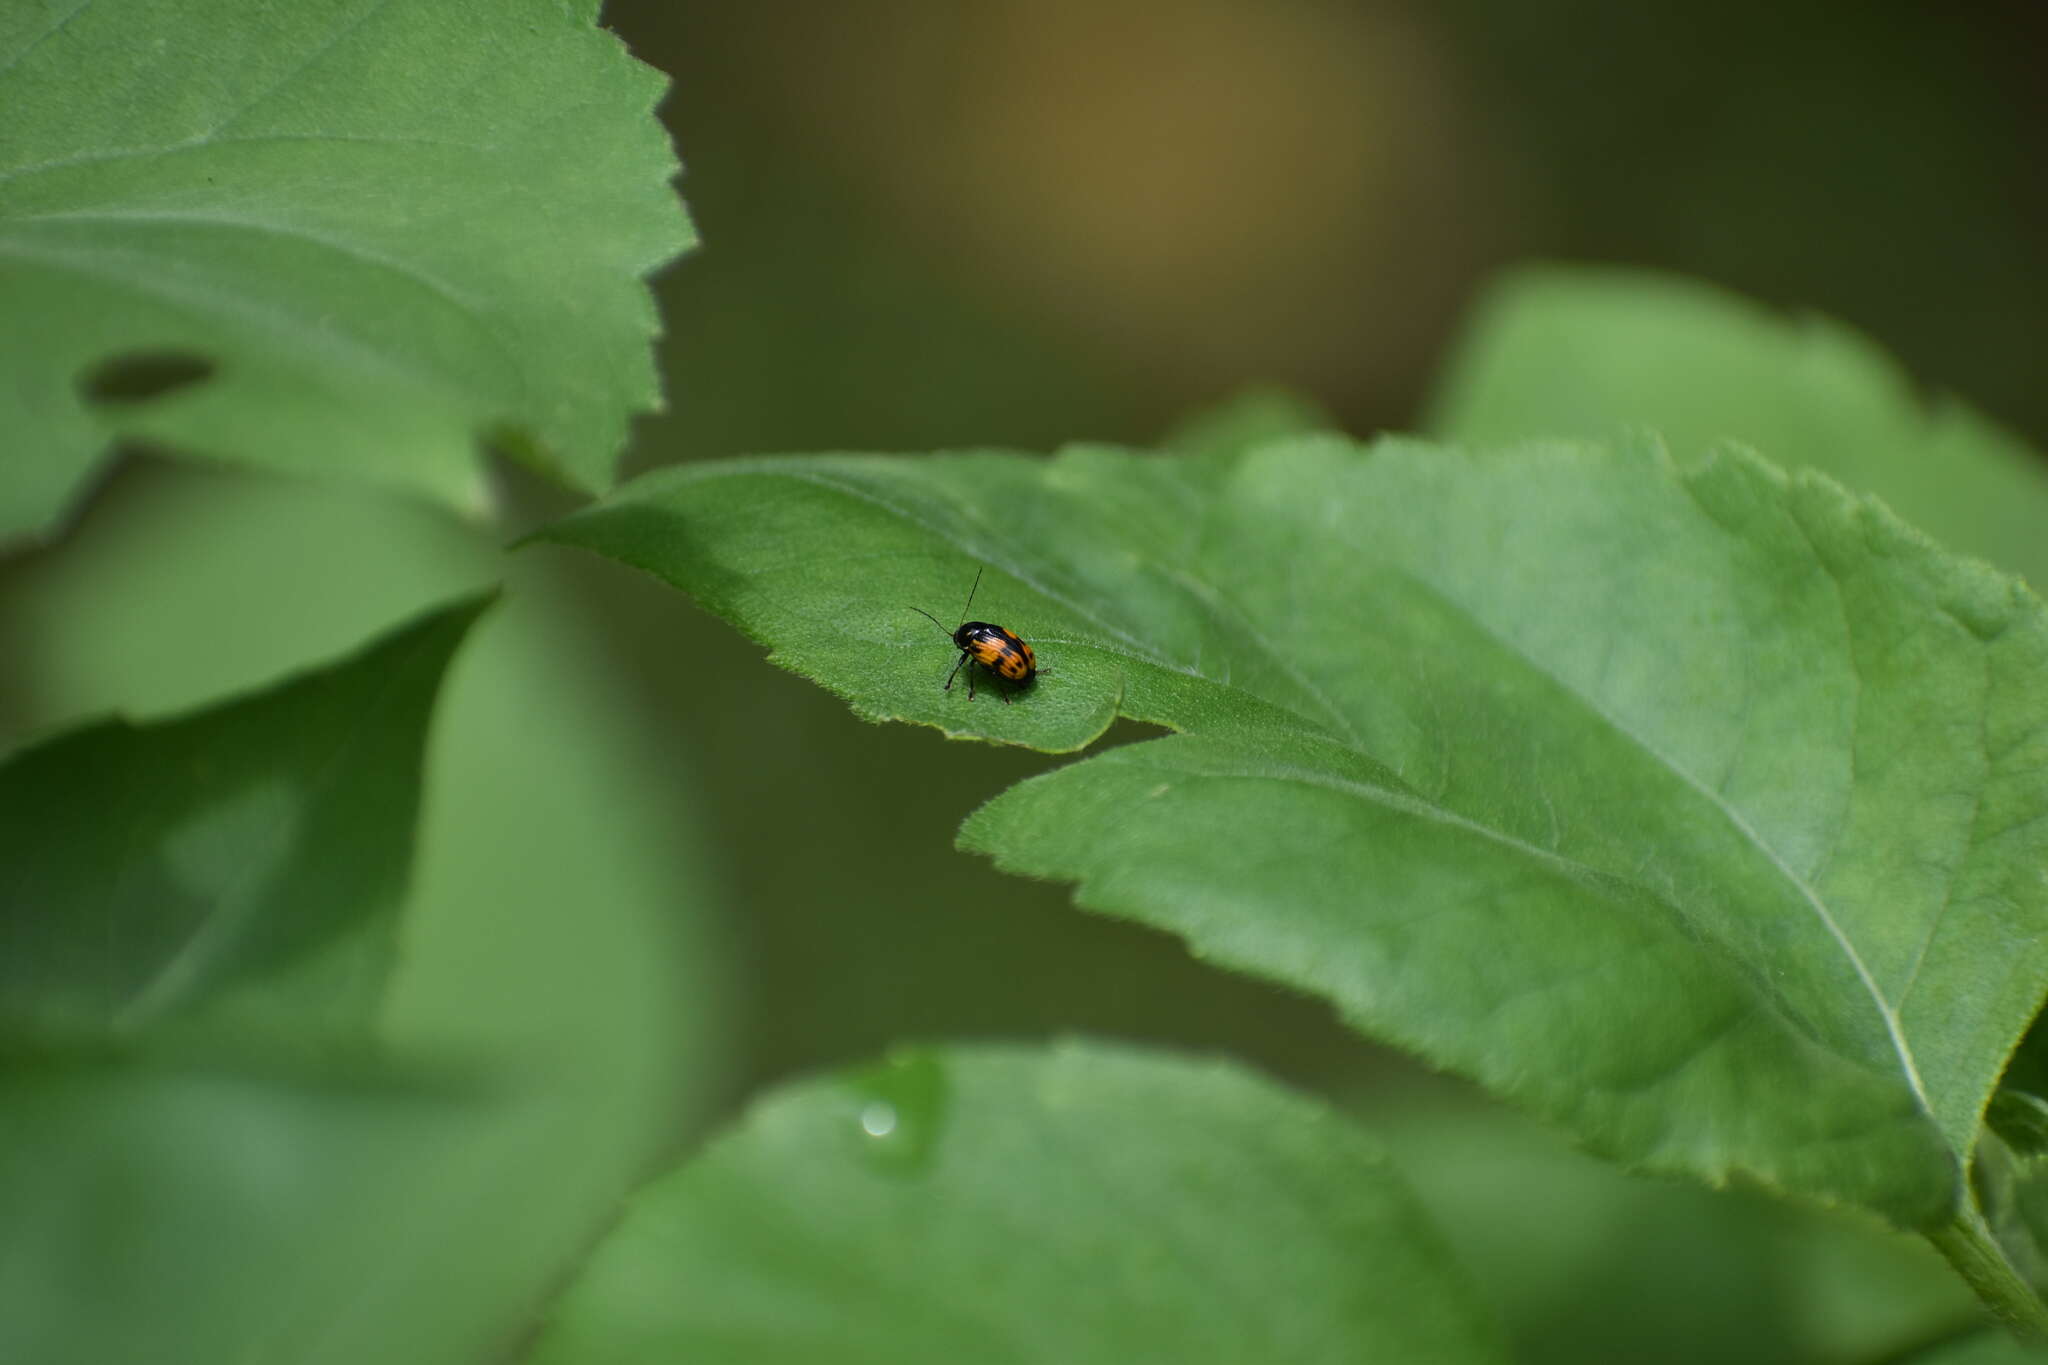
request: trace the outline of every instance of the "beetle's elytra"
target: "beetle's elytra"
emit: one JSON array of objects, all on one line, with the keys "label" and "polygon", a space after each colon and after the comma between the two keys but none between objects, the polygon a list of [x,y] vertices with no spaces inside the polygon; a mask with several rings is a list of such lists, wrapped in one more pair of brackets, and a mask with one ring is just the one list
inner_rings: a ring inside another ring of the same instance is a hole
[{"label": "beetle's elytra", "polygon": [[[999,691],[1007,705],[1010,700],[1009,691],[1002,683],[1018,689],[1030,686],[1038,673],[1032,647],[1008,629],[992,623],[964,619],[978,588],[982,572],[978,570],[959,624],[949,635],[960,655],[942,690],[949,691],[961,669],[971,663],[979,665],[998,681]],[[968,668],[970,700],[976,696],[974,670]],[[943,623],[921,608],[911,607],[928,618],[944,632]]]}]

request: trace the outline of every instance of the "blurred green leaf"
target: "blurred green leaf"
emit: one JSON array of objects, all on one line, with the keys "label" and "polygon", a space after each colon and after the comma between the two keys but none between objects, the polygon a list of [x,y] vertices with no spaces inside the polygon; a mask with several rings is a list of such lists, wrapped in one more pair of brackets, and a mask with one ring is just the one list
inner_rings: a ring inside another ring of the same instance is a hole
[{"label": "blurred green leaf", "polygon": [[1288,437],[1338,429],[1337,419],[1312,400],[1281,388],[1251,387],[1180,421],[1161,443],[1162,448],[1201,457],[1231,459],[1256,447]]},{"label": "blurred green leaf", "polygon": [[[1016,786],[970,818],[961,840],[1013,871],[1080,882],[1081,903],[1184,934],[1198,954],[1326,996],[1363,1032],[1397,1042],[1568,1124],[1599,1150],[1632,1164],[1862,1204],[1909,1228],[1940,1226],[1956,1207],[1958,1169],[2005,1056],[2038,1005],[2048,943],[2042,676],[2048,628],[2040,603],[2012,580],[1943,554],[1871,502],[1735,452],[1680,469],[1653,447],[1544,446],[1482,458],[1390,441],[1367,451],[1331,437],[1268,447],[1233,463],[1078,449],[1049,462],[996,455],[749,460],[648,478],[549,533],[662,574],[873,717],[1058,750],[1085,744],[1117,713],[1187,732],[1115,751]],[[944,608],[980,563],[992,566],[974,610],[1036,643],[1046,674],[1011,706],[939,690],[952,647],[906,604]]]},{"label": "blurred green leaf", "polygon": [[380,1001],[392,965],[399,906],[412,863],[423,746],[445,668],[488,599],[471,598],[398,630],[348,661],[190,717],[140,726],[121,720],[102,722],[23,751],[0,767],[0,860],[8,883],[0,908],[0,1014],[14,1027],[136,1030],[171,1017],[226,1014],[315,1031],[359,1032]]},{"label": "blurred green leaf", "polygon": [[1859,1212],[1804,1206],[1746,1190],[1709,1190],[1689,1183],[1631,1175],[1576,1149],[1558,1132],[1436,1077],[1361,1091],[1345,1106],[1368,1118],[1505,1325],[1518,1365],[1653,1361],[1664,1365],[1864,1365],[1981,1317],[1967,1289],[1924,1239],[1892,1230]]},{"label": "blurred green leaf", "polygon": [[455,598],[488,590],[504,577],[502,550],[446,508],[367,486],[263,476],[221,465],[136,460],[128,462],[92,500],[89,513],[58,542],[12,559],[0,571],[0,637],[13,646],[0,726],[0,751],[112,713],[145,720],[183,714],[345,656],[393,625]]},{"label": "blurred green leaf", "polygon": [[1973,1193],[2007,1261],[2038,1290],[2048,1286],[2048,1099],[2010,1084],[2009,1080],[1993,1098],[1985,1116],[1990,1131],[1979,1145],[1971,1171]]},{"label": "blurred green leaf", "polygon": [[606,484],[632,412],[659,404],[649,345],[657,320],[641,277],[690,244],[690,231],[667,181],[677,163],[652,110],[664,83],[595,26],[596,0],[441,0],[249,8],[226,0],[109,0],[94,4],[15,6],[0,25],[0,318],[0,367],[13,377],[0,402],[10,448],[0,467],[0,539],[49,524],[111,441],[126,437],[274,468],[399,483],[465,506],[478,501],[477,441],[489,435],[582,489]]},{"label": "blurred green leaf", "polygon": [[2048,1157],[2048,1099],[2007,1083],[1995,1095],[1987,1111],[1987,1121],[2015,1153],[2029,1157]]},{"label": "blurred green leaf", "polygon": [[2040,1347],[2024,1343],[2001,1331],[1983,1331],[1919,1353],[1897,1358],[1899,1365],[2037,1365],[2043,1356]]},{"label": "blurred green leaf", "polygon": [[1483,300],[1437,394],[1431,432],[1477,446],[1545,437],[1608,438],[1632,428],[1656,430],[1682,459],[1702,454],[1724,439],[1744,441],[1784,464],[1810,466],[1877,496],[1938,539],[2048,586],[2048,463],[2017,437],[1951,397],[1923,398],[1892,359],[1853,330],[1818,316],[1790,319],[1696,281],[1632,270],[1550,267],[1511,273]]},{"label": "blurred green leaf", "polygon": [[506,560],[484,536],[405,498],[206,468],[129,468],[78,533],[40,555],[0,593],[0,631],[33,643],[29,719],[40,728],[75,721],[80,707],[155,716],[345,648],[384,621],[473,588],[485,571],[511,569],[506,595],[463,643],[436,705],[400,954],[378,1023],[385,1066],[347,1070],[250,1051],[252,1041],[209,1033],[209,1051],[0,1058],[0,1202],[11,1216],[0,1250],[0,1359],[88,1365],[120,1360],[464,1363],[503,1357],[633,1183],[693,1125],[724,1078],[727,962],[686,757],[657,744],[565,574],[567,552]]},{"label": "blurred green leaf", "polygon": [[722,1362],[1089,1361],[1492,1361],[1502,1359],[1495,1334],[1408,1191],[1376,1148],[1340,1117],[1234,1068],[1069,1042],[1052,1050],[966,1048],[902,1054],[863,1073],[790,1085],[759,1103],[739,1129],[645,1191],[562,1303],[536,1359],[584,1364],[712,1358]]},{"label": "blurred green leaf", "polygon": [[329,1346],[344,1330],[352,1296],[375,1296],[382,1277],[412,1273],[413,1246],[471,1192],[477,1166],[503,1113],[482,1094],[392,1072],[344,1072],[215,1058],[10,1056],[0,1059],[0,1201],[8,1210],[7,1236],[0,1239],[0,1342],[9,1360],[76,1365],[122,1360],[413,1361],[420,1354],[336,1355]]}]

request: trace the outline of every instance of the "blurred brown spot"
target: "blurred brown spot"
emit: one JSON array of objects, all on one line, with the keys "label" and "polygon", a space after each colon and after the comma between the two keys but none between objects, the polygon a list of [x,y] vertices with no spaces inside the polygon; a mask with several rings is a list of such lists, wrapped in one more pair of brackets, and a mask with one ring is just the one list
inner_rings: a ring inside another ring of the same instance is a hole
[{"label": "blurred brown spot", "polygon": [[1412,8],[1393,3],[1348,8],[1302,0],[1252,6],[1225,0],[1016,0],[959,9],[898,2],[783,37],[800,46],[787,93],[801,125],[791,130],[865,188],[888,216],[967,286],[1172,401],[1193,401],[1251,378],[1299,384],[1347,411],[1378,412],[1416,391],[1470,279],[1502,252],[1488,186],[1504,183],[1436,37]]}]

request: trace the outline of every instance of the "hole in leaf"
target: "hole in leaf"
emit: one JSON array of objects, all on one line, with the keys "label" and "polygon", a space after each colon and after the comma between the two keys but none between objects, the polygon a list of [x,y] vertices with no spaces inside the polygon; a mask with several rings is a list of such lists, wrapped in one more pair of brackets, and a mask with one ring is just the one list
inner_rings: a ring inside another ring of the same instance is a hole
[{"label": "hole in leaf", "polygon": [[192,352],[167,351],[136,351],[111,357],[86,371],[80,381],[80,389],[89,402],[104,404],[135,404],[155,400],[209,378],[217,369],[213,361]]}]

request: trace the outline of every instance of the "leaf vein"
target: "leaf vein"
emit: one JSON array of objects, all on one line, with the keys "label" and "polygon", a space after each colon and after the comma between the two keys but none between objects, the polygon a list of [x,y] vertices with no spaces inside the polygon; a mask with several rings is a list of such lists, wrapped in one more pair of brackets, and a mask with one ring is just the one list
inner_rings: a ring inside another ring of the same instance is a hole
[{"label": "leaf vein", "polygon": [[1565,693],[1578,699],[1589,713],[1710,804],[1737,834],[1757,851],[1797,894],[1846,958],[1875,1007],[1911,1089],[1922,1108],[1929,1107],[1926,1091],[1911,1049],[1902,1032],[1899,1019],[1876,982],[1867,962],[1822,898],[1733,803],[1602,706],[1596,698],[1562,678],[1517,643],[1493,629],[1475,610],[1453,603],[1473,625]]},{"label": "leaf vein", "polygon": [[42,33],[25,45],[10,61],[0,68],[0,76],[11,71],[43,44],[60,33],[92,6],[95,0],[81,0],[74,9],[65,14]]},{"label": "leaf vein", "polygon": [[208,137],[213,137],[233,125],[262,103],[297,80],[344,41],[390,7],[391,0],[373,0],[372,4],[352,21],[335,29],[326,40],[310,50],[300,60],[265,89],[252,95],[210,130]]}]

